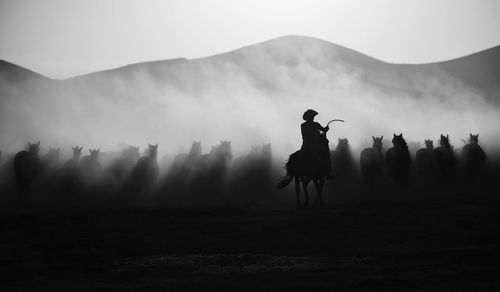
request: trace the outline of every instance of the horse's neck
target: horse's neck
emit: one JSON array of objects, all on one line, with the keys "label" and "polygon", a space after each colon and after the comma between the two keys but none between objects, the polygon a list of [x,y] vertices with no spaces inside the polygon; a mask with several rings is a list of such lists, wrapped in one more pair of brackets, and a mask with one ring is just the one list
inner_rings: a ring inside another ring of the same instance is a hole
[{"label": "horse's neck", "polygon": [[444,143],[439,147],[442,149],[446,151],[451,151],[452,149],[451,145],[448,143]]},{"label": "horse's neck", "polygon": [[395,151],[400,152],[409,152],[409,148],[407,146],[403,145],[398,145],[394,146]]}]

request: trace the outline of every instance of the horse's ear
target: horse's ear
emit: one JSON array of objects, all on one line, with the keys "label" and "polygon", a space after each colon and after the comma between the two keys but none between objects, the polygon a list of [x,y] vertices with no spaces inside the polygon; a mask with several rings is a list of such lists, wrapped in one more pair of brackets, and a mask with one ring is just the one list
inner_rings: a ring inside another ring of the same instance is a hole
[{"label": "horse's ear", "polygon": [[79,149],[80,151],[83,150],[83,146],[82,145]]},{"label": "horse's ear", "polygon": [[381,136],[380,140],[383,140],[383,136]]},{"label": "horse's ear", "polygon": [[98,149],[97,148],[96,153],[99,153],[100,151],[100,149]]},{"label": "horse's ear", "polygon": [[376,140],[374,136],[372,136],[373,141],[375,141]]},{"label": "horse's ear", "polygon": [[396,134],[394,132],[393,137],[396,137]]}]

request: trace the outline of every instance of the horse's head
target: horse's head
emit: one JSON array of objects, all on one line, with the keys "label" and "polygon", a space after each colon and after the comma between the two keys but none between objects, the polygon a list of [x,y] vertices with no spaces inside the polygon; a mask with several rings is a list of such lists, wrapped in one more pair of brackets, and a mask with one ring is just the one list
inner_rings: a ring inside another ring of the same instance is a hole
[{"label": "horse's head", "polygon": [[232,158],[231,141],[223,140],[225,141],[220,141],[220,144],[217,146],[213,146],[211,151],[210,154],[224,157],[226,159],[231,160]]},{"label": "horse's head", "polygon": [[476,134],[477,135],[470,134],[469,141],[470,144],[474,145],[478,145],[478,136],[480,135]]},{"label": "horse's head", "polygon": [[272,152],[271,147],[271,143],[267,143],[262,145],[262,154],[265,156],[270,156]]},{"label": "horse's head", "polygon": [[139,146],[129,146],[123,149],[122,150],[120,156],[121,159],[125,159],[128,161],[134,162],[138,160],[140,156]]},{"label": "horse's head", "polygon": [[347,138],[339,138],[338,141],[338,143],[336,147],[336,150],[347,150],[349,147],[349,143]]},{"label": "horse's head", "polygon": [[392,142],[394,147],[397,148],[406,148],[407,146],[407,144],[402,134],[396,135],[397,134],[393,134],[393,137]]},{"label": "horse's head", "polygon": [[79,159],[81,156],[82,151],[83,147],[80,147],[76,146],[74,147],[70,147],[72,148],[73,156],[75,159]]},{"label": "horse's head", "polygon": [[449,149],[451,149],[452,148],[450,143],[449,140],[449,135],[444,136],[444,135],[441,134],[440,137],[439,145],[444,148]]},{"label": "horse's head", "polygon": [[193,142],[189,151],[188,155],[191,157],[197,157],[201,156],[201,150],[202,152],[201,143],[200,141],[193,141]]},{"label": "horse's head", "polygon": [[158,144],[154,145],[152,144],[148,144],[148,156],[153,159],[156,159],[157,158],[157,154]]},{"label": "horse's head", "polygon": [[379,137],[376,137],[372,136],[373,144],[373,149],[375,149],[379,151],[383,150],[382,149],[383,144],[382,139],[383,141],[383,136]]},{"label": "horse's head", "polygon": [[36,142],[38,143],[32,143],[28,142],[27,148],[29,153],[35,156],[38,156],[40,148],[40,141]]},{"label": "horse's head", "polygon": [[425,141],[425,145],[426,149],[431,150],[434,148],[433,143],[433,141],[431,140],[425,140],[424,143]]},{"label": "horse's head", "polygon": [[90,158],[94,160],[98,160],[99,159],[99,155],[100,149],[89,149],[90,154]]},{"label": "horse's head", "polygon": [[47,154],[47,158],[52,161],[58,161],[60,156],[60,149],[58,148],[53,148],[49,147],[49,152]]}]

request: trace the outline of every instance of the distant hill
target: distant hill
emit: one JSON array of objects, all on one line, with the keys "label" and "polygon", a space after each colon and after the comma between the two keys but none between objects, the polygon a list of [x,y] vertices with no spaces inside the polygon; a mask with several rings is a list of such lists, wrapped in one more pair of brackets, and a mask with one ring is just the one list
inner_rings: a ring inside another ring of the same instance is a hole
[{"label": "distant hill", "polygon": [[296,129],[302,111],[310,107],[317,108],[325,121],[330,115],[341,116],[351,121],[350,127],[339,128],[337,134],[359,139],[380,133],[405,132],[413,139],[419,141],[424,137],[435,137],[440,131],[463,136],[470,131],[490,134],[492,124],[500,120],[497,110],[500,99],[500,46],[457,59],[429,64],[391,64],[329,42],[314,38],[299,36],[286,36],[225,53],[198,59],[177,59],[139,63],[62,80],[53,80],[11,63],[0,60],[0,141],[8,141],[9,145],[20,145],[29,139],[45,140],[49,143],[107,145],[122,142],[136,144],[160,141],[170,149],[189,144],[194,138],[214,145],[220,139],[241,139],[243,144],[269,141],[287,144],[286,152],[301,141]]},{"label": "distant hill", "polygon": [[1,82],[6,82],[16,84],[22,83],[31,80],[36,79],[48,81],[50,80],[46,77],[25,68],[9,62],[0,59],[0,78]]},{"label": "distant hill", "polygon": [[[491,98],[490,91],[500,90],[500,46],[459,58],[441,62],[422,64],[397,64],[387,63],[347,48],[315,38],[291,35],[283,37],[214,56],[191,60],[183,59],[177,59],[133,64],[109,70],[92,73],[70,79],[76,80],[89,79],[94,81],[106,78],[121,78],[130,80],[138,72],[146,73],[156,80],[171,84],[189,83],[189,76],[185,79],[178,77],[187,73],[200,78],[198,69],[203,66],[216,67],[218,72],[229,64],[237,66],[259,80],[259,72],[265,73],[272,66],[284,66],[292,69],[299,62],[307,62],[312,66],[319,69],[334,68],[340,64],[352,71],[358,71],[368,81],[376,85],[404,89],[414,90],[416,88],[404,88],[416,78],[430,79],[442,77],[448,75],[465,84],[473,86],[486,93]],[[270,62],[261,64],[263,59]],[[197,78],[196,82],[205,82]],[[425,87],[421,91],[426,92]],[[198,72],[189,72],[193,70]]]}]

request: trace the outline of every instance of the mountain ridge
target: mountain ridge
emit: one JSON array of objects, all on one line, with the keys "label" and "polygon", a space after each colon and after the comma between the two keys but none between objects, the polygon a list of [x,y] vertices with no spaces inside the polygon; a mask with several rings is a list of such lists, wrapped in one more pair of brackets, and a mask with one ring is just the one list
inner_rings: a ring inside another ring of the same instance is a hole
[{"label": "mountain ridge", "polygon": [[[119,70],[146,66],[146,65],[169,64],[190,61],[195,61],[226,56],[235,52],[258,46],[266,45],[275,42],[288,39],[308,40],[322,43],[344,52],[348,52],[353,56],[365,58],[377,63],[395,66],[406,67],[433,65],[446,65],[450,62],[454,62],[459,60],[482,59],[494,59],[496,63],[500,63],[500,45],[495,46],[469,54],[464,55],[460,57],[439,61],[424,63],[399,63],[387,62],[341,45],[318,38],[298,35],[286,35],[254,44],[248,45],[229,51],[197,58],[190,59],[182,57],[182,58],[165,59],[132,63],[121,66],[91,72],[67,78],[57,79],[59,78],[51,78],[30,69],[2,59],[0,59],[0,72],[4,75],[15,66],[17,71],[23,70],[27,73],[33,74],[50,80],[58,81],[62,81],[87,77],[93,74],[108,73]],[[482,57],[482,55],[488,55],[488,57]],[[469,61],[464,63],[471,63]]]}]

